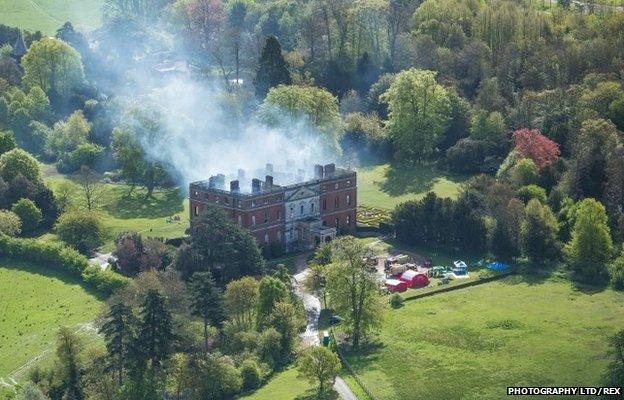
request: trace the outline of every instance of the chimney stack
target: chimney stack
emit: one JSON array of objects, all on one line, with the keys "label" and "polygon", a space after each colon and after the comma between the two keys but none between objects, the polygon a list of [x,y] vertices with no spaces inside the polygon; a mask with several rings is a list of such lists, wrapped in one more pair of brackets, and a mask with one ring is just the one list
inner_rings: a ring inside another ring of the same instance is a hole
[{"label": "chimney stack", "polygon": [[255,178],[253,178],[252,181],[252,193],[257,193],[261,191],[261,182],[259,179]]},{"label": "chimney stack", "polygon": [[233,180],[231,181],[230,182],[230,192],[239,192],[240,190],[239,181],[237,180]]},{"label": "chimney stack", "polygon": [[265,178],[265,187],[268,189],[272,187],[273,185],[273,176],[269,175],[268,174]]},{"label": "chimney stack", "polygon": [[209,187],[212,188],[215,186],[215,176],[210,176],[209,179]]},{"label": "chimney stack", "polygon": [[266,174],[269,175],[273,175],[273,164],[269,163],[267,163],[266,166]]},{"label": "chimney stack", "polygon": [[322,179],[323,177],[323,166],[318,164],[315,164],[314,167],[314,178],[317,179]]},{"label": "chimney stack", "polygon": [[225,175],[223,174],[218,174],[215,180],[216,185],[218,189],[225,189]]},{"label": "chimney stack", "polygon": [[238,169],[238,174],[237,174],[239,182],[245,179],[245,170],[243,169]]},{"label": "chimney stack", "polygon": [[305,170],[303,169],[298,169],[297,174],[297,181],[299,182],[303,182],[305,178]]}]

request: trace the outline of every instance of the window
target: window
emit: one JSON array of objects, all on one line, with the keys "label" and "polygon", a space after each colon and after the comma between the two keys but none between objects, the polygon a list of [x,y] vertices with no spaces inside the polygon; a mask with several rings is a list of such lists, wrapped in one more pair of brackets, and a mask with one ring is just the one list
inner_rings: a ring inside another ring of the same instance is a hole
[{"label": "window", "polygon": [[277,240],[280,241],[281,241],[282,238],[281,231],[278,231],[277,234]]},{"label": "window", "polygon": [[338,230],[340,222],[340,221],[338,217],[336,217],[335,220],[335,226]]},{"label": "window", "polygon": [[256,225],[256,218],[254,214],[252,217],[252,226],[255,227]]},{"label": "window", "polygon": [[280,220],[281,218],[281,211],[279,208],[277,211],[277,220]]},{"label": "window", "polygon": [[198,192],[196,191],[194,191],[194,196],[197,197],[198,196]]},{"label": "window", "polygon": [[269,211],[265,210],[264,215],[264,223],[267,223],[268,221],[268,212]]},{"label": "window", "polygon": [[229,198],[225,197],[224,199],[226,204],[229,204]]},{"label": "window", "polygon": [[242,216],[240,215],[238,215],[238,224],[241,225],[242,225]]},{"label": "window", "polygon": [[253,207],[255,207],[256,203],[255,200],[252,200],[251,205]]},{"label": "window", "polygon": [[346,199],[347,205],[351,205],[350,196],[351,195],[346,195]]},{"label": "window", "polygon": [[311,202],[310,205],[310,212],[313,213],[314,213],[314,210],[315,206],[314,202]]},{"label": "window", "polygon": [[199,215],[199,206],[195,206],[194,209],[194,215],[197,216]]},{"label": "window", "polygon": [[326,210],[327,208],[327,206],[326,199],[323,199],[323,210]]},{"label": "window", "polygon": [[334,188],[334,189],[338,189],[339,188],[339,184],[337,183],[335,183]]},{"label": "window", "polygon": [[351,225],[351,217],[352,216],[348,215],[346,217],[346,225],[349,226]]},{"label": "window", "polygon": [[339,208],[339,198],[337,195],[335,198],[335,208]]},{"label": "window", "polygon": [[351,185],[351,181],[349,180],[347,180],[347,186],[350,186]]},{"label": "window", "polygon": [[268,231],[266,234],[265,232],[264,239],[265,243],[268,244],[269,242],[269,236]]},{"label": "window", "polygon": [[294,215],[294,208],[292,205],[290,208],[290,218],[292,219]]},{"label": "window", "polygon": [[220,199],[219,196],[216,196],[215,201],[217,203],[219,203]]},{"label": "window", "polygon": [[300,206],[300,215],[303,215],[304,213],[304,206],[302,203]]}]

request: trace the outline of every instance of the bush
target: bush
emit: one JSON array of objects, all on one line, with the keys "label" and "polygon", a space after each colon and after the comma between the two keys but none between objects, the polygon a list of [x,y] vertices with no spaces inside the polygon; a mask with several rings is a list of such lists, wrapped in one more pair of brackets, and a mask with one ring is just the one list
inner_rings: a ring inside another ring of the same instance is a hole
[{"label": "bush", "polygon": [[20,234],[21,230],[21,221],[18,216],[14,213],[10,211],[4,210],[0,210],[0,233],[10,236],[16,236]]},{"label": "bush", "polygon": [[614,289],[619,290],[624,290],[624,254],[622,254],[611,263],[609,264],[608,269],[609,274],[611,283]]},{"label": "bush", "polygon": [[18,174],[22,174],[27,179],[31,182],[35,183],[40,181],[41,177],[39,164],[35,158],[25,151],[17,148],[0,155],[0,174],[5,181],[8,182],[12,181]]},{"label": "bush", "polygon": [[527,158],[525,158],[517,161],[515,165],[511,169],[510,178],[512,183],[517,187],[534,184],[538,184],[540,177],[540,173],[538,168],[532,160]]},{"label": "bush", "polygon": [[390,302],[391,307],[397,309],[395,308],[400,308],[403,304],[404,301],[402,296],[400,294],[396,293],[394,293],[390,298],[389,302]]},{"label": "bush", "polygon": [[103,271],[97,266],[89,267],[89,263],[87,258],[73,249],[58,243],[52,243],[44,242],[34,239],[14,238],[4,235],[0,235],[0,254],[6,257],[16,259],[22,261],[35,263],[55,269],[62,270],[74,276],[81,278],[86,282],[101,290],[105,293],[110,293],[117,288],[124,286],[129,280],[111,271]]},{"label": "bush", "polygon": [[73,247],[83,254],[89,254],[98,247],[102,243],[103,231],[103,227],[98,217],[93,213],[85,211],[74,211],[68,212],[61,215],[55,227],[55,230],[61,240]]},{"label": "bush", "polygon": [[243,381],[243,391],[251,391],[256,389],[260,386],[261,382],[261,376],[262,374],[257,362],[252,359],[246,359],[240,367],[240,371]]},{"label": "bush", "polygon": [[547,199],[547,195],[545,190],[539,186],[533,184],[527,185],[520,188],[517,192],[518,197],[526,204],[532,199],[537,199],[541,204],[546,204]]},{"label": "bush", "polygon": [[16,203],[12,206],[11,211],[18,216],[22,223],[22,232],[26,234],[33,233],[38,227],[42,220],[42,214],[39,208],[30,199],[22,198]]}]

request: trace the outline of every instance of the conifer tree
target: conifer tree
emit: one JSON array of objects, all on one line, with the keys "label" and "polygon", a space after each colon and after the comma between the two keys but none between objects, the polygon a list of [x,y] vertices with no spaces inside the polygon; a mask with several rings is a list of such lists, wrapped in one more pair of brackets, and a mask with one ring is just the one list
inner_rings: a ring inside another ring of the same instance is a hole
[{"label": "conifer tree", "polygon": [[166,299],[156,290],[150,289],[141,308],[140,317],[140,325],[138,337],[135,345],[140,359],[150,362],[152,368],[157,371],[163,362],[171,354],[174,338],[172,316],[166,305]]},{"label": "conifer tree", "polygon": [[264,99],[271,88],[281,84],[288,85],[293,83],[285,61],[281,51],[281,46],[278,40],[275,36],[269,36],[266,41],[261,54],[256,72],[256,76],[254,82],[257,98]]},{"label": "conifer tree", "polygon": [[193,275],[190,287],[190,293],[192,297],[191,302],[191,309],[193,314],[202,318],[204,325],[204,350],[208,353],[208,325],[220,326],[224,318],[224,313],[222,295],[221,291],[216,285],[210,272],[198,272]]},{"label": "conifer tree", "polygon": [[136,320],[130,308],[121,301],[112,305],[107,316],[107,320],[100,329],[100,333],[104,334],[106,342],[107,352],[112,364],[112,368],[116,370],[119,387],[123,384],[123,375],[129,361],[129,356],[134,338],[136,327]]}]

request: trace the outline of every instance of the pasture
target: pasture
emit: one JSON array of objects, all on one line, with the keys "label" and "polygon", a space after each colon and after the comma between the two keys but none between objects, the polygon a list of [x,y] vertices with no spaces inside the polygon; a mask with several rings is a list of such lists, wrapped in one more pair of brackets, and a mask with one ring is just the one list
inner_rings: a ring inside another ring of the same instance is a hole
[{"label": "pasture", "polygon": [[357,354],[349,353],[348,358],[360,377],[380,400],[407,399],[499,399],[504,397],[506,386],[599,386],[606,366],[607,337],[624,328],[624,294],[607,289],[575,286],[562,273],[547,277],[515,275],[498,281],[404,303],[404,307],[394,310],[388,309],[377,341]]},{"label": "pasture", "polygon": [[88,31],[99,27],[101,23],[103,0],[0,0],[0,23],[25,29],[33,32],[39,30],[48,35],[53,35],[65,22],[70,21],[77,29]]},{"label": "pasture", "polygon": [[37,362],[52,355],[56,338],[56,329],[62,325],[74,328],[78,332],[88,333],[94,331],[90,324],[100,311],[104,300],[97,294],[83,286],[79,280],[61,271],[52,271],[46,266],[30,265],[12,260],[0,259],[0,323],[0,377],[9,383],[9,378],[20,379],[27,370],[17,371],[16,369],[32,361],[38,356]]}]

